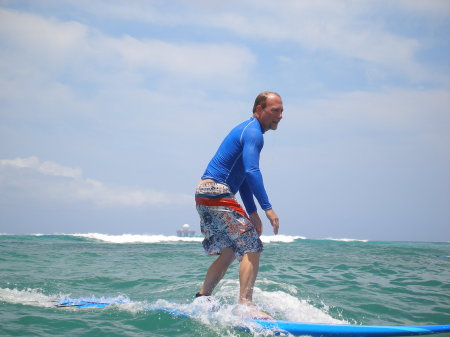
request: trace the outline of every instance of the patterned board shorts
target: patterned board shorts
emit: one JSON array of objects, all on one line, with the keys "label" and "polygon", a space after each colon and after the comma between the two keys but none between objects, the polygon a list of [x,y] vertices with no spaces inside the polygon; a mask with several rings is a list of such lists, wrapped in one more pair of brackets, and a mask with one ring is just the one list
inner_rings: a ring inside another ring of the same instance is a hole
[{"label": "patterned board shorts", "polygon": [[198,186],[195,193],[196,205],[200,218],[201,231],[205,237],[203,241],[203,246],[207,255],[220,255],[221,250],[228,247],[233,249],[236,258],[240,261],[245,253],[254,252],[262,252],[263,245],[253,225],[243,209],[239,204],[227,185],[216,183],[205,183]]}]

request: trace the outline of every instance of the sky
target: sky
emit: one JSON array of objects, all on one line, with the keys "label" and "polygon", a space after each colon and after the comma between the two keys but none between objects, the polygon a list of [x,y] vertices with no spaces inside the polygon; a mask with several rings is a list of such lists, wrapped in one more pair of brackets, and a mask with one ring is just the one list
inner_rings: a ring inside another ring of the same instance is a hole
[{"label": "sky", "polygon": [[[112,0],[0,0],[0,233],[21,234],[43,233],[173,234],[186,223],[199,233],[199,224],[193,194],[200,177],[225,135],[237,124],[249,118],[256,95],[265,90],[277,91],[283,98],[284,115],[277,131],[267,131],[260,166],[269,198],[280,219],[280,234],[314,238],[347,238],[369,240],[450,241],[450,1],[432,0],[275,1],[269,0],[214,1]],[[264,219],[264,234],[271,234],[270,224]]]}]

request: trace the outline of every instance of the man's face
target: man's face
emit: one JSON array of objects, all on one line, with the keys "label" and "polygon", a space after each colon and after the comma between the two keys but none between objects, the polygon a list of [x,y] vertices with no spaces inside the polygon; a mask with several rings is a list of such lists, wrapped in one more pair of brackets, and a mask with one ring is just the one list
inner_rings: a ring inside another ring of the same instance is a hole
[{"label": "man's face", "polygon": [[283,108],[283,104],[281,98],[275,95],[269,95],[266,100],[266,106],[264,109],[260,106],[258,106],[255,114],[260,123],[265,131],[272,130],[277,130],[278,124],[282,118]]}]

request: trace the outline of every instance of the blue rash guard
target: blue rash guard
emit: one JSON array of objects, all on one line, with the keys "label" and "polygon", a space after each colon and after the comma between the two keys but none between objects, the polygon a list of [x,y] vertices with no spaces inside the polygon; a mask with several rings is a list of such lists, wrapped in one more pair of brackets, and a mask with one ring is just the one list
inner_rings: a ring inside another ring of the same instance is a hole
[{"label": "blue rash guard", "polygon": [[265,190],[261,173],[259,167],[259,156],[264,144],[263,134],[264,132],[259,122],[256,118],[253,117],[248,120],[238,125],[225,137],[218,150],[208,165],[201,179],[211,179],[219,183],[225,184],[229,186],[233,194],[239,192],[245,207],[248,215],[256,211],[256,206],[252,196],[255,196],[263,210],[267,210],[272,208]]}]

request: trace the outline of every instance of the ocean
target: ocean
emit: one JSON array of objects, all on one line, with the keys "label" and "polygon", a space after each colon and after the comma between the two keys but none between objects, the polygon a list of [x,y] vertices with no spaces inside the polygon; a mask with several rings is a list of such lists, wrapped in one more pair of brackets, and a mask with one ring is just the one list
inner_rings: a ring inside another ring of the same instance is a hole
[{"label": "ocean", "polygon": [[[61,235],[6,235],[0,235],[0,336],[260,336],[260,332],[244,332],[233,329],[230,316],[237,299],[238,289],[238,263],[234,263],[218,286],[214,294],[221,304],[222,316],[212,322],[207,316],[197,319],[175,318],[168,313],[144,310],[155,303],[168,304],[181,309],[192,306],[193,297],[200,287],[207,269],[214,258],[205,255],[201,246],[201,238],[179,238],[174,236],[146,235],[69,234]],[[383,242],[337,239],[310,240],[298,236],[262,236],[266,248],[261,256],[260,269],[254,292],[254,301],[256,305],[278,319],[320,323],[379,325],[419,325],[450,324],[450,243],[404,242]],[[123,302],[101,309],[78,309],[56,308],[55,304],[61,299],[68,298],[91,298]]]}]

